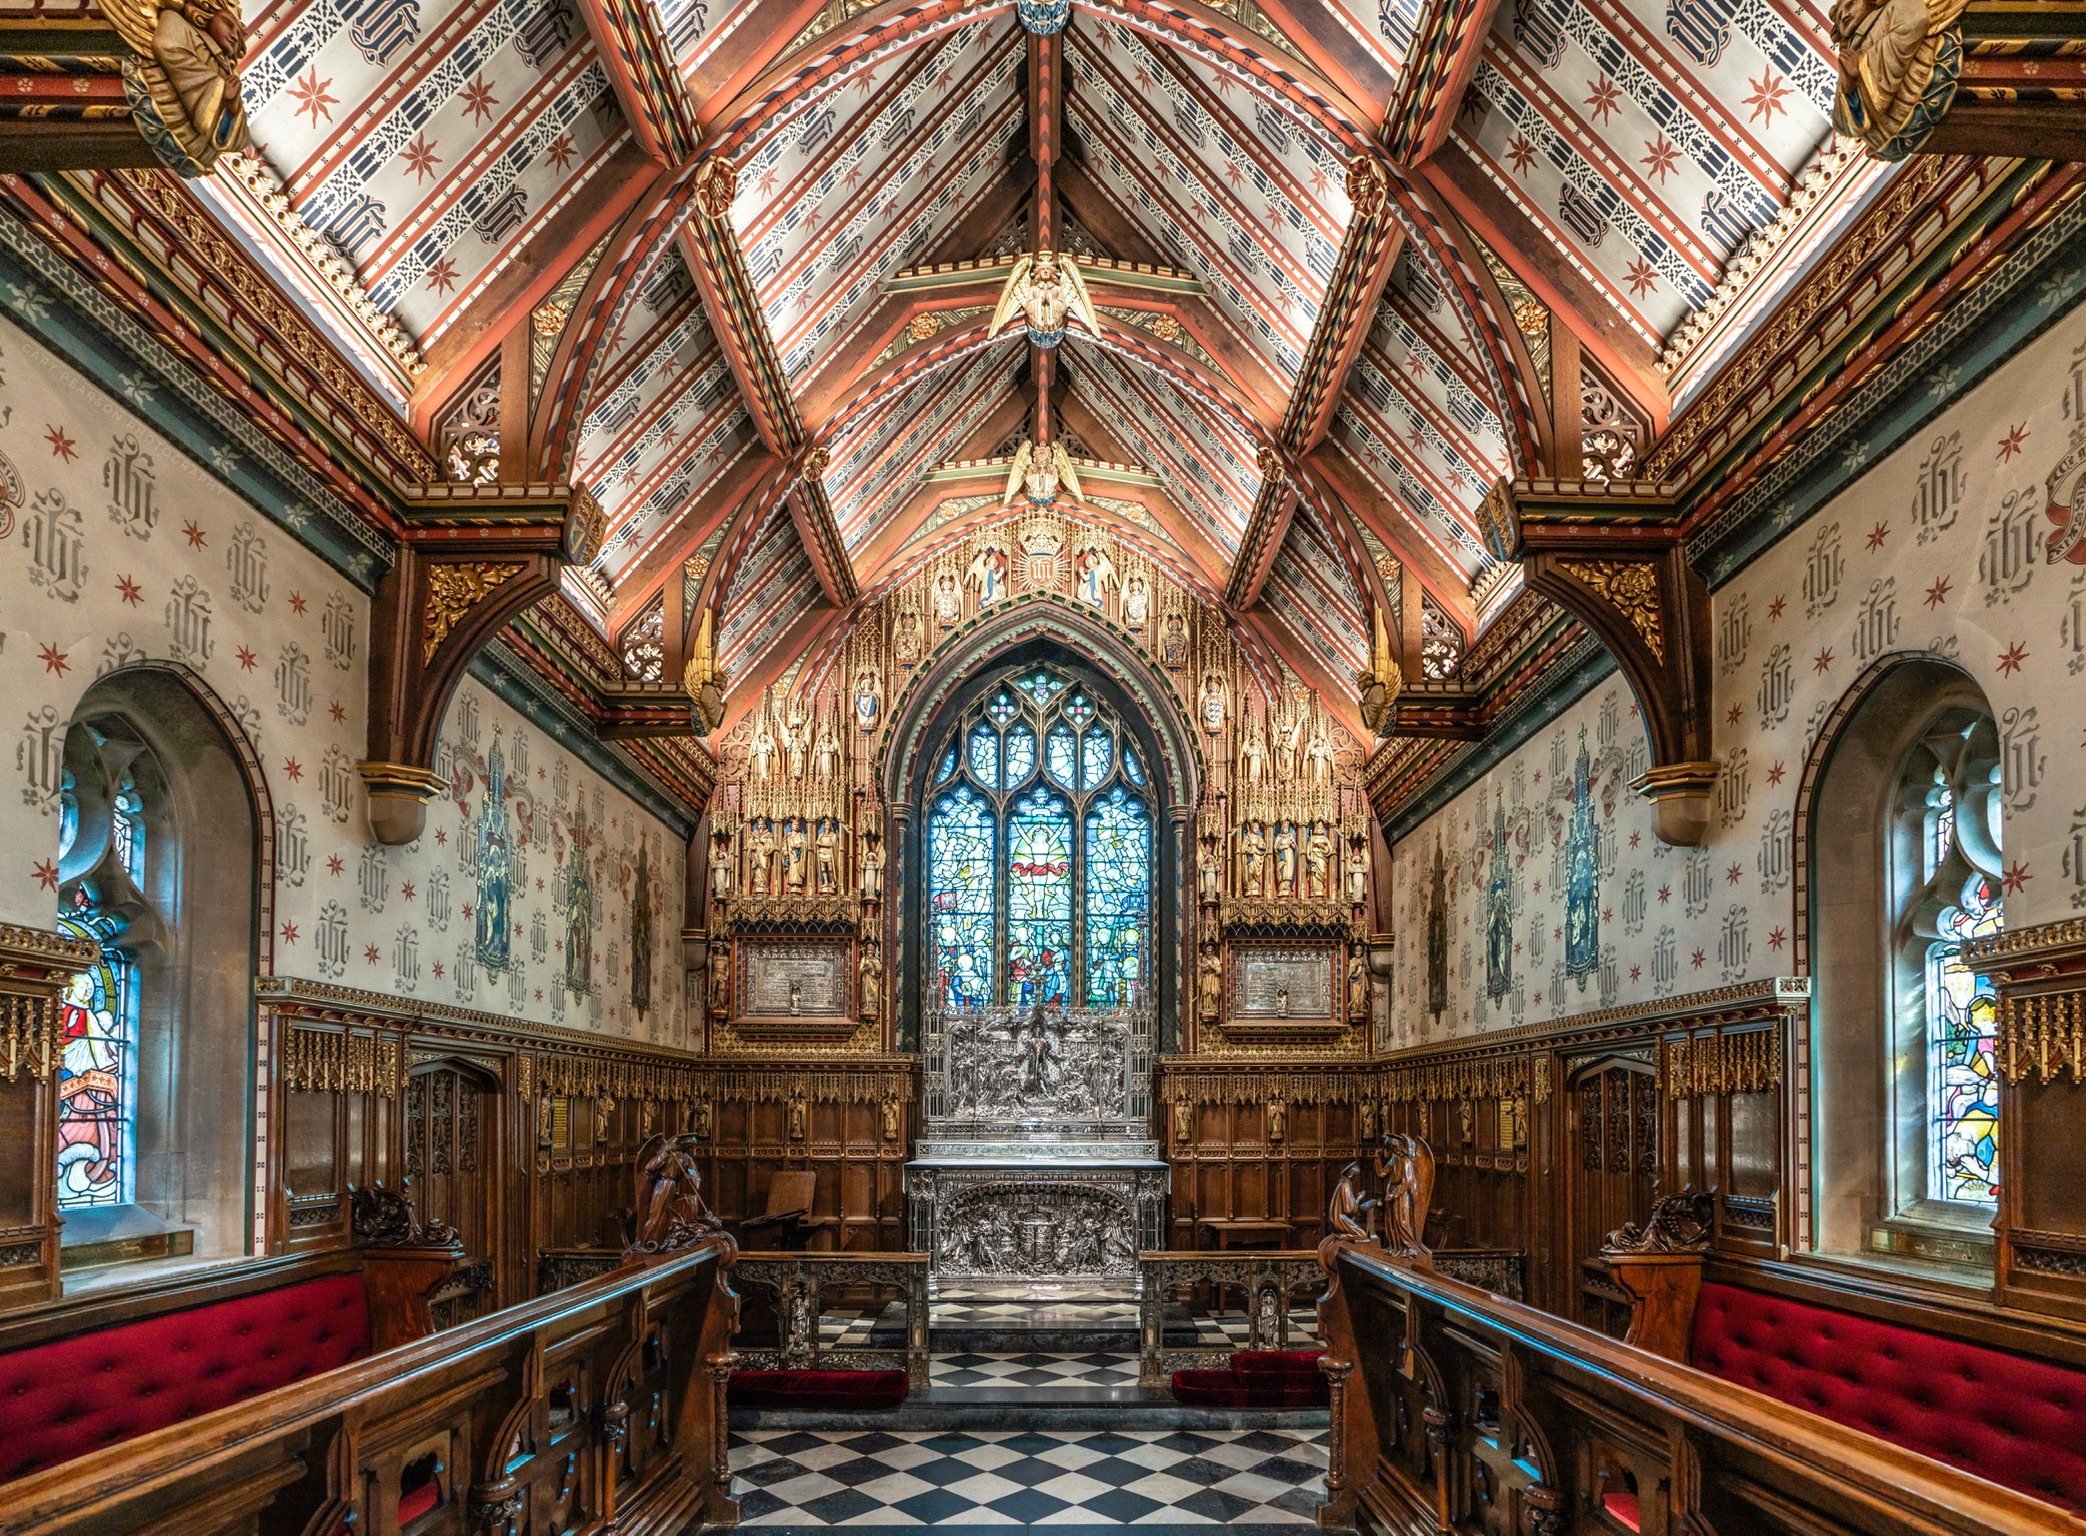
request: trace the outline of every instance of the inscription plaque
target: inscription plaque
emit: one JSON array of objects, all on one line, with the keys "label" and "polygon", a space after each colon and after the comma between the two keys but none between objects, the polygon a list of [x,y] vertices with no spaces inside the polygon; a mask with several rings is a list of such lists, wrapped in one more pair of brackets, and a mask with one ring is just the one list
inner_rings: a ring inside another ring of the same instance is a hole
[{"label": "inscription plaque", "polygon": [[1234,953],[1229,1017],[1256,1022],[1325,1024],[1336,1020],[1334,951],[1329,947],[1236,947]]},{"label": "inscription plaque", "polygon": [[798,1019],[831,1022],[851,1020],[848,946],[842,943],[744,941],[743,1015],[764,1020]]}]

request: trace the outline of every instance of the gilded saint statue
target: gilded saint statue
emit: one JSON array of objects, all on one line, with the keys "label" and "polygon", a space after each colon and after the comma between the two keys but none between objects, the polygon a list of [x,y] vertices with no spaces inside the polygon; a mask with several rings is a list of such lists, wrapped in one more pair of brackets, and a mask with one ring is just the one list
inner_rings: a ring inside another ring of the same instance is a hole
[{"label": "gilded saint statue", "polygon": [[1315,787],[1331,787],[1335,781],[1335,754],[1322,720],[1305,747],[1307,765],[1306,776],[1308,782]]},{"label": "gilded saint statue", "polygon": [[1306,895],[1309,899],[1322,901],[1330,899],[1331,864],[1334,848],[1326,824],[1314,821],[1309,827],[1305,843],[1304,854]]},{"label": "gilded saint statue", "polygon": [[1241,785],[1256,785],[1262,782],[1265,771],[1266,750],[1258,722],[1248,711],[1242,721],[1238,751],[1238,778]]},{"label": "gilded saint statue", "polygon": [[840,836],[832,818],[822,818],[818,827],[815,843],[815,877],[817,894],[834,895],[839,893],[838,845]]},{"label": "gilded saint statue", "polygon": [[804,895],[807,886],[809,839],[802,820],[794,818],[787,822],[783,840],[784,884],[786,893],[793,896]]},{"label": "gilded saint statue", "polygon": [[710,899],[719,904],[728,901],[731,895],[732,867],[729,835],[724,832],[713,835],[710,859]]},{"label": "gilded saint statue", "polygon": [[874,903],[880,901],[882,892],[883,860],[878,842],[870,837],[858,860],[860,893],[864,903]]},{"label": "gilded saint statue", "polygon": [[1220,1015],[1222,996],[1222,980],[1221,963],[1215,948],[1204,948],[1198,964],[1198,1005],[1200,1017],[1206,1021],[1214,1021]]},{"label": "gilded saint statue", "polygon": [[1284,782],[1293,781],[1297,777],[1301,736],[1301,722],[1293,713],[1279,720],[1271,720],[1272,752],[1276,780]]},{"label": "gilded saint statue", "polygon": [[1266,833],[1259,823],[1248,822],[1240,831],[1238,840],[1241,866],[1241,895],[1263,899],[1268,893],[1265,888],[1265,872],[1267,845]]},{"label": "gilded saint statue", "polygon": [[1142,630],[1147,624],[1150,607],[1149,585],[1142,574],[1133,574],[1125,580],[1122,590],[1121,611],[1124,626],[1133,631]]},{"label": "gilded saint statue", "polygon": [[1082,493],[1075,466],[1062,440],[1039,445],[1025,437],[1014,454],[1005,488],[1004,500],[1013,501],[1018,492],[1034,505],[1048,505],[1056,499],[1061,486],[1077,499]]},{"label": "gilded saint statue", "polygon": [[828,717],[821,720],[813,752],[813,767],[815,777],[821,780],[832,780],[838,776],[840,760],[840,747],[832,719]]},{"label": "gilded saint statue", "polygon": [[1292,897],[1296,896],[1297,850],[1297,838],[1294,826],[1288,822],[1277,823],[1273,844],[1275,865],[1273,895],[1279,897]]},{"label": "gilded saint statue", "polygon": [[753,824],[748,830],[746,836],[749,878],[749,894],[765,896],[774,894],[773,879],[773,859],[777,844],[772,822],[763,820]]}]

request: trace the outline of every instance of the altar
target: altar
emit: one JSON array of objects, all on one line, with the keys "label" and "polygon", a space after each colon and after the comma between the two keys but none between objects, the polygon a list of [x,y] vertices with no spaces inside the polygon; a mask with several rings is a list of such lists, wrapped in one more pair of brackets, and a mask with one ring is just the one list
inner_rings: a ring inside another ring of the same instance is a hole
[{"label": "altar", "polygon": [[1049,1281],[1098,1278],[1134,1280],[1138,1251],[1162,1247],[1169,1171],[1150,1128],[1155,1022],[1146,1009],[1047,1009],[1001,1007],[930,1012],[923,1025],[924,1120],[915,1158],[905,1166],[911,1248],[932,1255],[935,1281]]}]

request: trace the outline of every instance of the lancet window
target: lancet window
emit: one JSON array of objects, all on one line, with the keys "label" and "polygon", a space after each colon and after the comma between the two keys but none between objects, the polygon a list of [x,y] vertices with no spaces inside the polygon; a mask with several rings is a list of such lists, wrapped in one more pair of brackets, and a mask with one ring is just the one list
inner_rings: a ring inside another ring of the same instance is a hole
[{"label": "lancet window", "polygon": [[931,1004],[947,1008],[1050,1003],[1087,1007],[1132,1006],[1146,995],[1151,967],[1153,824],[1148,768],[1120,718],[1073,676],[1034,664],[1011,671],[981,694],[954,727],[936,760],[929,791],[926,866]]}]

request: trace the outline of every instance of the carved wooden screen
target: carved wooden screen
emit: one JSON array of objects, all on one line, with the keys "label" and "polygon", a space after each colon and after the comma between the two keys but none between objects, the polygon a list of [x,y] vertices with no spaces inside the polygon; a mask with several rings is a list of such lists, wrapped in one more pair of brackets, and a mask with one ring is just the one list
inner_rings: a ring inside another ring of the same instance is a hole
[{"label": "carved wooden screen", "polygon": [[1569,1125],[1572,1144],[1567,1166],[1572,1187],[1569,1205],[1571,1251],[1579,1278],[1579,1321],[1619,1336],[1627,1330],[1628,1298],[1613,1284],[1598,1256],[1605,1235],[1629,1222],[1646,1220],[1653,1202],[1659,1163],[1659,1097],[1656,1077],[1651,1064],[1631,1059],[1612,1058],[1591,1064],[1572,1078]]},{"label": "carved wooden screen", "polygon": [[494,1085],[474,1071],[445,1063],[414,1070],[408,1081],[405,1123],[407,1177],[416,1210],[422,1220],[437,1219],[457,1230],[467,1254],[455,1277],[436,1294],[434,1310],[438,1325],[449,1326],[494,1309],[494,1259],[498,1250],[496,1142],[498,1096]]}]

